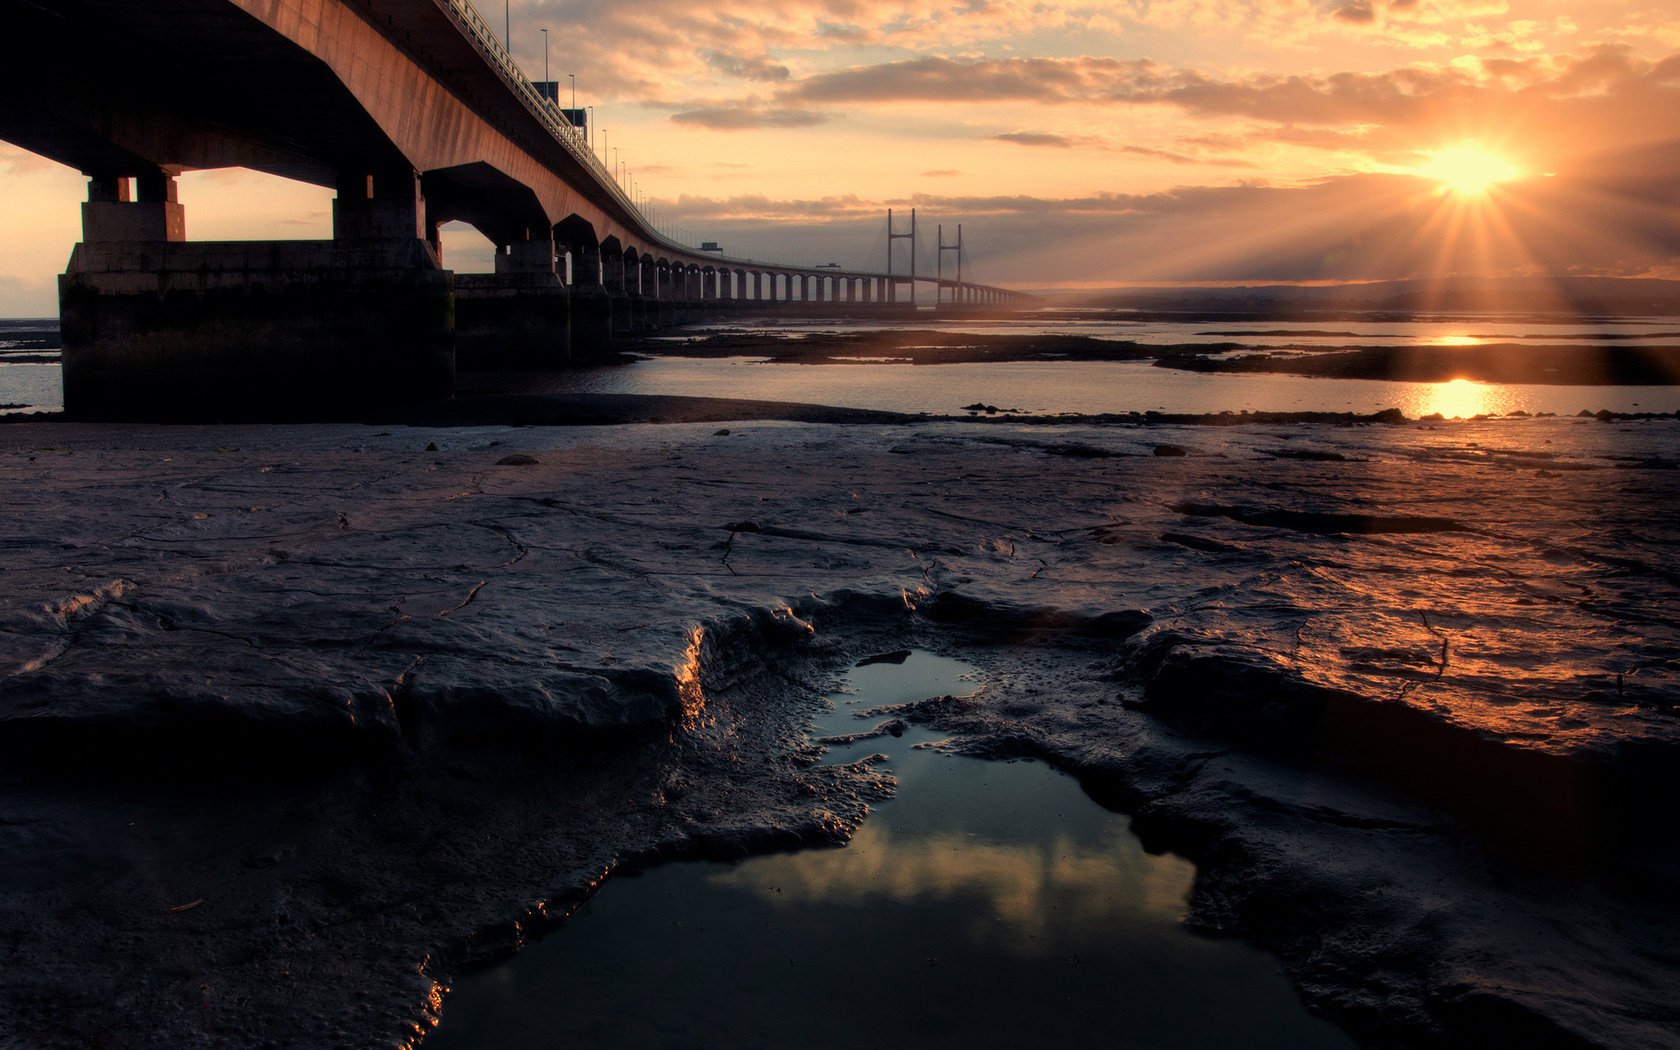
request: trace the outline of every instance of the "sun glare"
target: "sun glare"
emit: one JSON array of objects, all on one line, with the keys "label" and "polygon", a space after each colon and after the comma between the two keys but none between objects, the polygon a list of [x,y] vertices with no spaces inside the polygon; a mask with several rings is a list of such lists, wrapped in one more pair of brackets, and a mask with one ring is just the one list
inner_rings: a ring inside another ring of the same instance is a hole
[{"label": "sun glare", "polygon": [[1418,173],[1437,180],[1444,191],[1463,197],[1476,197],[1486,194],[1493,185],[1516,177],[1522,172],[1507,158],[1480,146],[1469,143],[1434,151],[1426,164],[1417,169]]}]

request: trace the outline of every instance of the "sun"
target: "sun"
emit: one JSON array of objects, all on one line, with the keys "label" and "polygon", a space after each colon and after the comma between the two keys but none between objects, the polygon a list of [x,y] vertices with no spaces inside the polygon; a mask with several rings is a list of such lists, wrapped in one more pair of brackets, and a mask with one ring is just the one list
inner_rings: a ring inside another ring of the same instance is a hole
[{"label": "sun", "polygon": [[1485,195],[1494,185],[1518,177],[1522,173],[1514,163],[1498,153],[1476,144],[1460,144],[1429,153],[1429,161],[1415,170],[1420,174],[1438,181],[1442,190],[1460,197],[1479,197]]}]

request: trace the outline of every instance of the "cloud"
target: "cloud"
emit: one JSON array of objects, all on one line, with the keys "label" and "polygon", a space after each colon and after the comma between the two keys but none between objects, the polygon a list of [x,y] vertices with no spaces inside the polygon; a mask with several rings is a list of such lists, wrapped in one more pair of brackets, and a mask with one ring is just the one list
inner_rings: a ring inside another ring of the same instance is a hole
[{"label": "cloud", "polygon": [[726,131],[771,128],[788,128],[807,127],[826,123],[829,118],[825,114],[809,110],[743,106],[735,107],[722,106],[686,110],[672,114],[670,119],[676,123]]},{"label": "cloud", "polygon": [[1031,147],[1096,150],[1134,155],[1181,165],[1203,165],[1252,169],[1257,166],[1251,162],[1232,158],[1203,158],[1161,149],[1132,145],[1117,145],[1107,139],[1095,136],[1069,136],[1049,133],[1029,132],[1011,132],[991,136],[995,140]]},{"label": "cloud", "polygon": [[1049,147],[1064,149],[1072,148],[1075,144],[1072,138],[1056,134],[1042,133],[1012,132],[994,135],[994,140],[1009,142],[1024,146]]},{"label": "cloud", "polygon": [[920,177],[941,178],[962,176],[963,172],[956,169],[937,169],[920,172]]},{"label": "cloud", "polygon": [[730,76],[747,80],[771,82],[787,80],[790,75],[789,67],[774,62],[764,55],[746,58],[715,50],[701,52],[705,60],[712,69]]},{"label": "cloud", "polygon": [[1352,0],[1333,9],[1332,16],[1345,22],[1360,24],[1368,24],[1376,21],[1376,14],[1370,0]]},{"label": "cloud", "polygon": [[1255,180],[1228,186],[1186,186],[1154,194],[1098,193],[1067,197],[1013,195],[969,196],[927,193],[896,200],[873,200],[852,196],[783,201],[761,196],[715,199],[688,196],[661,209],[732,241],[770,241],[796,254],[812,243],[856,246],[856,256],[833,253],[845,266],[880,267],[867,255],[887,208],[918,207],[924,224],[964,222],[980,279],[996,281],[1349,281],[1449,274],[1672,275],[1680,270],[1680,210],[1671,206],[1680,189],[1680,137],[1664,144],[1584,158],[1572,171],[1505,184],[1487,208],[1468,206],[1419,176],[1351,173],[1300,186],[1278,186]]},{"label": "cloud", "polygon": [[786,96],[813,103],[896,102],[907,101],[1027,101],[1051,104],[1079,101],[1102,101],[1120,85],[1151,81],[1158,67],[1150,61],[1091,57],[1067,58],[990,58],[956,59],[938,55],[850,68],[813,75],[785,89]]},{"label": "cloud", "polygon": [[0,141],[0,175],[14,180],[37,175],[55,175],[72,173],[73,169],[9,143]]},{"label": "cloud", "polygon": [[1170,151],[1132,145],[1117,147],[1118,152],[1167,161],[1171,163],[1183,165],[1202,165],[1246,169],[1258,169],[1258,165],[1249,161],[1233,158],[1214,158],[1191,156]]}]

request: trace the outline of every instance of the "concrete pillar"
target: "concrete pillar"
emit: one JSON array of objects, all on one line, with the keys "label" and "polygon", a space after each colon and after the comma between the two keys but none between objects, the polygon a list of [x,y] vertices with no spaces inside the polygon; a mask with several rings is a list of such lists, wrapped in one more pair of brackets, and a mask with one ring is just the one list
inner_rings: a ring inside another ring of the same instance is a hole
[{"label": "concrete pillar", "polygon": [[570,267],[569,295],[572,351],[574,357],[602,353],[611,341],[613,324],[613,298],[603,280],[603,257],[598,243],[579,241],[566,244]]},{"label": "concrete pillar", "polygon": [[533,273],[556,274],[555,249],[551,231],[541,229],[536,236],[499,247],[495,260],[495,272],[499,274],[528,274]]},{"label": "concrete pillar", "polygon": [[574,244],[567,247],[571,263],[571,285],[574,290],[604,290],[602,278],[602,259],[598,245],[588,244]]},{"label": "concrete pillar", "polygon": [[134,178],[139,200],[134,200],[129,177],[105,175],[90,177],[87,200],[82,207],[84,242],[179,242],[185,240],[184,210],[178,199],[174,176],[159,169],[151,169]]},{"label": "concrete pillar", "polygon": [[598,253],[603,285],[609,295],[620,299],[626,295],[624,265],[624,256],[617,252]]},{"label": "concrete pillar", "polygon": [[329,241],[189,242],[172,173],[153,167],[140,172],[94,172],[84,212],[84,235],[59,282],[64,395],[67,412],[83,418],[214,419],[285,419],[362,414],[400,404],[449,396],[454,380],[452,285],[424,238],[423,202],[414,171],[344,179],[345,198],[334,203],[334,238]]},{"label": "concrete pillar", "polygon": [[341,174],[338,180],[338,193],[333,203],[333,236],[336,241],[404,241],[425,238],[424,200],[417,175],[412,172],[384,172],[368,173],[357,170]]},{"label": "concrete pillar", "polygon": [[571,354],[570,301],[556,262],[556,248],[551,227],[543,226],[528,232],[529,236],[498,248],[494,274],[456,274],[454,283],[455,339],[457,356],[464,366],[491,367],[546,365],[566,360]]}]

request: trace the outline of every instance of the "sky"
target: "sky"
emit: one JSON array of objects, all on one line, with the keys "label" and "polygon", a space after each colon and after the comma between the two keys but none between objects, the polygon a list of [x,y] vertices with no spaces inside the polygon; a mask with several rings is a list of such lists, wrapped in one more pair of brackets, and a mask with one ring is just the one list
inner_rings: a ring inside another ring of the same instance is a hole
[{"label": "sky", "polygon": [[[635,0],[506,0],[514,55],[536,80],[547,62],[563,98],[594,107],[595,146],[690,244],[715,239],[733,256],[878,269],[886,264],[886,211],[917,209],[923,270],[933,267],[938,226],[949,243],[962,224],[968,276],[1023,288],[1104,287],[1143,283],[1345,282],[1454,274],[1680,276],[1680,5],[1670,0],[1127,0],[1098,4],[1057,0]],[[79,235],[80,174],[0,144],[0,316],[55,313],[55,280]],[[185,175],[180,186],[191,239],[328,237],[330,192],[253,173],[223,170]],[[488,268],[488,247],[472,229],[445,230],[446,264],[464,271]],[[478,0],[488,23],[503,26],[502,2]]]}]

